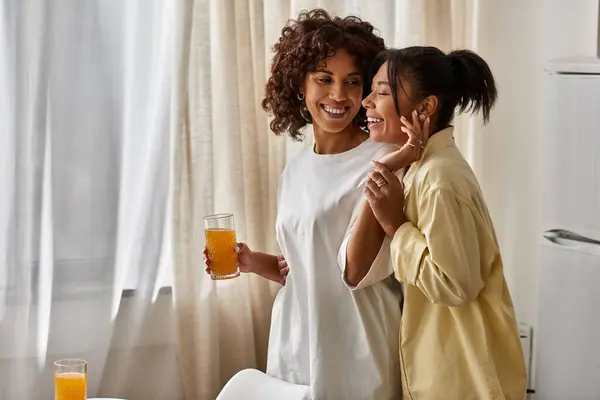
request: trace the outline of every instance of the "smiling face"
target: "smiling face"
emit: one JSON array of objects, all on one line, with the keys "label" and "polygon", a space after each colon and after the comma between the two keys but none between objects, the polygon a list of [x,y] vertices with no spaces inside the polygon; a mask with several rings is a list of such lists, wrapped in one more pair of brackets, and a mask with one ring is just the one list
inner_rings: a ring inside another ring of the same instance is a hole
[{"label": "smiling face", "polygon": [[363,101],[363,105],[367,110],[368,126],[372,140],[378,142],[402,145],[408,140],[408,135],[401,130],[402,125],[400,117],[403,116],[412,122],[411,113],[415,108],[411,102],[407,93],[411,91],[410,84],[404,81],[402,86],[398,84],[398,106],[400,113],[399,116],[396,110],[390,84],[396,84],[389,82],[388,74],[387,61],[379,69],[372,82],[372,91]]},{"label": "smiling face", "polygon": [[362,75],[353,58],[347,51],[340,49],[332,56],[317,65],[315,72],[311,72],[306,75],[302,89],[307,107],[311,115],[314,127],[330,133],[338,133],[351,126],[353,120],[360,110],[363,90],[363,80]]}]

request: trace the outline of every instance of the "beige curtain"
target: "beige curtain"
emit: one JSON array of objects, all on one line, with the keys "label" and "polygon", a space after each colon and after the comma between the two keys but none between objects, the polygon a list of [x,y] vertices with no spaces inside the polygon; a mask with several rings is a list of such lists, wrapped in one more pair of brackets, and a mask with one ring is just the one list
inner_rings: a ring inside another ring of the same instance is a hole
[{"label": "beige curtain", "polygon": [[267,121],[260,108],[260,102],[266,67],[263,10],[262,1],[236,1],[228,2],[199,0],[190,5],[188,92],[184,123],[175,140],[174,213],[175,261],[174,298],[178,322],[182,379],[186,399],[214,399],[225,381],[239,370],[248,367],[264,368],[271,306],[277,287],[255,276],[242,276],[236,280],[214,283],[205,275],[201,254],[204,244],[202,216],[215,212],[234,212],[238,240],[248,242],[253,249],[276,252],[274,236],[275,205],[278,176],[286,160],[286,140],[268,135]]},{"label": "beige curtain", "polygon": [[337,15],[358,15],[374,24],[390,46],[399,47],[414,44],[430,43],[445,48],[469,46],[471,1],[421,0],[317,1],[238,0],[224,2],[220,0],[181,0],[180,14],[183,36],[179,38],[181,70],[181,90],[186,96],[173,103],[181,117],[173,128],[174,161],[173,165],[174,251],[175,260],[174,299],[179,334],[180,362],[184,392],[187,400],[213,400],[225,382],[236,372],[247,367],[264,368],[272,300],[279,287],[255,276],[245,276],[229,281],[213,282],[205,275],[202,263],[203,233],[202,217],[213,212],[234,212],[238,240],[246,241],[253,249],[277,253],[275,237],[276,196],[279,176],[287,161],[311,140],[303,144],[293,143],[289,139],[275,136],[269,131],[267,118],[260,105],[271,56],[271,49],[287,19],[297,16],[298,10],[322,7]]},{"label": "beige curtain", "polygon": [[[424,9],[423,18],[423,43],[433,45],[447,52],[459,48],[465,48],[476,50],[478,34],[478,0],[423,0]],[[474,138],[474,132],[481,123],[480,119],[463,115],[456,118],[454,122],[455,128],[455,139],[458,146],[471,164],[475,163]]]}]

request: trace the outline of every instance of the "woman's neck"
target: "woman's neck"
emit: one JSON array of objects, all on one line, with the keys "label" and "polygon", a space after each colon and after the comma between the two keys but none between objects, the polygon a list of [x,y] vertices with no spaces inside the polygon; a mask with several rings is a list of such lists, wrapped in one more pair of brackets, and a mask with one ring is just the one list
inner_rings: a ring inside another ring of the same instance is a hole
[{"label": "woman's neck", "polygon": [[369,135],[357,127],[351,125],[344,129],[343,131],[334,133],[326,131],[315,125],[313,125],[314,137],[314,151],[318,154],[339,154],[355,148],[367,139]]}]

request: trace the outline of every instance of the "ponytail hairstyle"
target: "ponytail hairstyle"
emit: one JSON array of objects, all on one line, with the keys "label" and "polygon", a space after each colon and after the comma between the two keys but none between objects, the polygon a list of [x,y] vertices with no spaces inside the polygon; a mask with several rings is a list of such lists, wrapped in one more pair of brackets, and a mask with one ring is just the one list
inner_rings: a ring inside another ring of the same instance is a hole
[{"label": "ponytail hairstyle", "polygon": [[[391,91],[397,114],[400,115],[398,94],[401,89],[413,103],[417,103],[432,95],[438,98],[436,130],[444,129],[450,125],[455,114],[466,112],[473,114],[481,111],[485,125],[489,120],[490,112],[496,102],[498,93],[493,75],[487,63],[477,54],[469,50],[456,50],[446,54],[436,47],[426,46],[414,46],[401,49],[393,49],[384,51],[377,56],[372,66],[371,75],[372,77],[386,61]],[[412,98],[403,85],[403,80],[410,83],[412,90]]]}]

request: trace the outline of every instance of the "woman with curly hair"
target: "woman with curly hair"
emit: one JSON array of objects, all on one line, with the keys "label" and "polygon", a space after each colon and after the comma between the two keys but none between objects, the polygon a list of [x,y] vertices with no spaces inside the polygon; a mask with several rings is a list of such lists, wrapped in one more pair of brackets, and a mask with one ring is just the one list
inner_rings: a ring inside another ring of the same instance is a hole
[{"label": "woman with curly hair", "polygon": [[[362,280],[360,287],[352,287],[345,277],[346,253],[339,250],[363,200],[362,188],[368,177],[370,161],[379,159],[394,148],[372,142],[365,131],[366,117],[360,103],[368,89],[366,82],[368,67],[376,55],[384,49],[384,40],[374,34],[373,25],[354,17],[332,17],[322,9],[302,13],[285,26],[274,48],[275,52],[262,106],[273,118],[270,126],[275,134],[288,133],[295,141],[303,138],[301,131],[307,124],[313,124],[314,146],[303,151],[287,165],[280,179],[277,223],[277,240],[290,269],[283,287],[278,294],[273,307],[268,354],[267,374],[288,382],[310,386],[312,399],[399,399],[401,387],[398,351],[398,337],[400,314],[400,290],[388,267],[389,247],[381,251],[368,278]],[[252,251],[243,243],[237,249],[240,269],[279,282],[281,278],[277,256]]]}]

